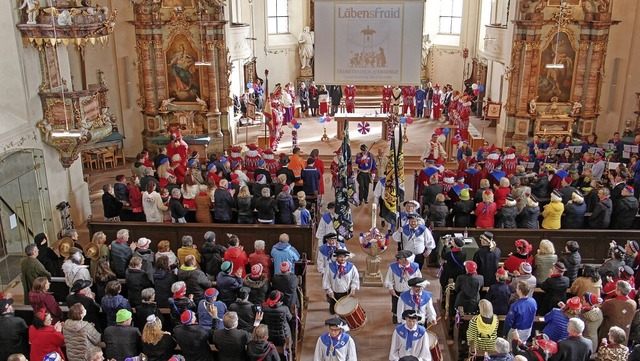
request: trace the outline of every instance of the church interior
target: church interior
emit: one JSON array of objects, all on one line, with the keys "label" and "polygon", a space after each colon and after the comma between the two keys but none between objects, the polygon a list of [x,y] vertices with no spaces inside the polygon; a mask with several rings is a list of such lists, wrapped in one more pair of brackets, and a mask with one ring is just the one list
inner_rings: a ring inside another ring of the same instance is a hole
[{"label": "church interior", "polygon": [[[263,84],[265,94],[273,91],[275,84],[310,84],[319,63],[345,54],[313,53],[301,57],[301,39],[306,30],[316,34],[327,31],[314,15],[316,5],[329,0],[100,0],[12,0],[0,2],[0,27],[6,36],[0,39],[5,54],[0,59],[0,282],[4,291],[14,287],[19,276],[18,264],[34,235],[44,231],[52,239],[71,223],[80,231],[81,242],[89,242],[88,221],[102,221],[101,188],[118,174],[126,174],[143,148],[153,155],[169,143],[171,134],[179,130],[191,151],[197,150],[204,159],[211,154],[226,155],[233,145],[257,144],[265,149],[269,142],[267,127],[260,113],[250,121],[234,108],[234,100],[254,93],[254,84]],[[607,140],[617,131],[632,137],[640,132],[640,67],[632,66],[640,53],[640,1],[629,0],[419,0],[424,3],[423,24],[416,24],[408,31],[420,33],[423,42],[405,45],[422,49],[417,79],[410,85],[451,84],[459,92],[473,86],[474,108],[469,127],[469,140],[474,151],[486,142],[501,147],[526,147],[533,137],[568,136],[581,141],[593,133]],[[328,168],[334,152],[342,144],[340,124],[335,117],[319,123],[318,117],[301,111],[298,103],[294,111],[299,127],[284,127],[275,153],[289,153],[297,145],[307,154],[315,148]],[[392,332],[387,289],[363,286],[358,295],[368,315],[367,326],[355,337],[360,359],[386,360]],[[324,319],[329,317],[319,274],[309,265],[304,339],[295,357],[312,361],[316,338],[325,331]],[[445,119],[417,118],[404,126],[406,190],[414,190],[414,173],[422,168],[420,157],[431,133],[446,126]],[[372,152],[389,150],[386,124],[372,122],[365,131],[351,124],[351,148],[366,144]],[[379,113],[382,85],[357,84],[356,111],[370,115]],[[443,359],[453,359],[452,340],[443,321],[429,330],[436,334]],[[355,233],[368,231],[371,224],[371,204],[352,209]],[[438,302],[443,302],[435,268],[430,268],[424,273]],[[355,241],[349,247],[357,254],[352,262],[364,270],[366,256]],[[393,246],[382,257],[383,269],[395,259]],[[331,190],[331,176],[328,169],[322,181]],[[449,136],[445,145],[450,154],[456,153]],[[327,191],[323,203],[334,200],[333,191]]]}]

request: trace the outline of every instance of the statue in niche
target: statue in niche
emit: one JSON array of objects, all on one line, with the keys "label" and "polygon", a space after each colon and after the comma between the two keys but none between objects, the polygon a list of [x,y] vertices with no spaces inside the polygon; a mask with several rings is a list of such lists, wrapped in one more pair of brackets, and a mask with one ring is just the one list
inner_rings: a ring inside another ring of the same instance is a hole
[{"label": "statue in niche", "polygon": [[532,115],[536,115],[537,103],[538,96],[535,96],[537,97],[531,99],[529,102],[529,113]]},{"label": "statue in niche", "polygon": [[305,26],[303,31],[300,35],[298,40],[299,44],[299,52],[301,64],[301,68],[306,68],[311,66],[311,61],[314,55],[314,33],[310,31],[309,26]]},{"label": "statue in niche", "polygon": [[24,9],[26,7],[27,16],[28,16],[27,24],[37,24],[37,23],[36,19],[40,8],[40,4],[38,0],[24,0],[22,4],[19,9],[20,10]]}]

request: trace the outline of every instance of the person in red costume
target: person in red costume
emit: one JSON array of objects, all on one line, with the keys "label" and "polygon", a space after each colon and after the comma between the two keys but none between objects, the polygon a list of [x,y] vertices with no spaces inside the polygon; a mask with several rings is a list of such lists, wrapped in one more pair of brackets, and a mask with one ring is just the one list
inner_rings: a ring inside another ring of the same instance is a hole
[{"label": "person in red costume", "polygon": [[258,162],[262,159],[261,152],[257,145],[252,143],[248,145],[249,150],[246,153],[244,161],[244,167],[249,178],[250,179],[254,179],[254,172],[258,167]]},{"label": "person in red costume", "polygon": [[230,147],[230,155],[228,158],[231,164],[235,162],[239,162],[240,164],[244,164],[244,162],[242,156],[242,148],[239,146],[235,145]]},{"label": "person in red costume", "polygon": [[332,187],[335,188],[337,184],[337,180],[338,176],[339,166],[338,161],[339,163],[339,157],[341,153],[341,148],[339,148],[335,151],[334,152],[334,156],[332,162],[330,166],[330,169],[332,177]]},{"label": "person in red costume", "polygon": [[381,109],[382,113],[389,113],[391,108],[392,87],[389,85],[385,85],[382,90],[382,103]]},{"label": "person in red costume", "polygon": [[506,150],[506,154],[503,160],[503,170],[505,173],[505,177],[509,178],[516,173],[516,168],[518,164],[518,160],[516,156],[516,151],[515,147],[510,147]]},{"label": "person in red costume", "polygon": [[176,129],[171,132],[170,140],[167,146],[167,156],[171,159],[173,159],[173,155],[178,154],[182,160],[180,162],[185,166],[188,159],[188,145],[182,138],[180,129]]},{"label": "person in red costume", "polygon": [[171,167],[173,168],[173,172],[176,178],[176,183],[179,184],[183,184],[184,182],[186,171],[187,170],[186,166],[182,164],[182,160],[178,154],[174,154],[171,160]]},{"label": "person in red costume", "polygon": [[354,85],[347,85],[344,90],[345,100],[346,112],[349,113],[354,113],[355,111],[355,98],[357,90],[356,86]]},{"label": "person in red costume", "polygon": [[440,119],[442,108],[442,102],[441,104],[442,94],[440,88],[438,84],[437,83],[434,87],[433,98],[432,97],[433,105],[433,119],[438,120]]},{"label": "person in red costume", "polygon": [[266,169],[269,171],[271,179],[275,180],[277,176],[277,172],[282,166],[282,164],[276,159],[275,158],[273,150],[271,148],[267,148],[263,153],[263,158],[265,162]]},{"label": "person in red costume", "polygon": [[402,90],[403,98],[403,109],[402,114],[408,114],[411,116],[415,116],[415,106],[414,99],[415,101],[416,87],[412,86],[404,86]]},{"label": "person in red costume", "polygon": [[460,135],[463,140],[469,140],[469,134],[468,130],[469,126],[469,118],[471,111],[471,104],[470,97],[463,97],[459,105],[458,118],[459,116],[459,125],[458,123]]}]

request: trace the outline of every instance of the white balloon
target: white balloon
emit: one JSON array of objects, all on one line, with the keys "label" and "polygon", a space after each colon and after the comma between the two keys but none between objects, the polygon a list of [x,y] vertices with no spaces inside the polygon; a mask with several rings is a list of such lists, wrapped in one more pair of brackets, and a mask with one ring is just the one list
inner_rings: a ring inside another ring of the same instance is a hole
[{"label": "white balloon", "polygon": [[443,134],[442,134],[438,136],[437,141],[441,143],[444,143],[446,140],[446,136]]},{"label": "white balloon", "polygon": [[475,82],[473,85],[472,83],[472,89],[475,90],[479,87],[478,86]]}]

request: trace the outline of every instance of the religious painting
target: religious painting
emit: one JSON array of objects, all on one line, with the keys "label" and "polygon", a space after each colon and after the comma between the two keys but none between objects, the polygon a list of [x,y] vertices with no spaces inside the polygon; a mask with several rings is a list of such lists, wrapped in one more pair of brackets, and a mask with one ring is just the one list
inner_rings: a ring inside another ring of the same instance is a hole
[{"label": "religious painting", "polygon": [[246,102],[246,106],[247,110],[246,112],[246,116],[251,119],[255,119],[256,117],[256,106],[254,103],[250,102]]},{"label": "religious painting", "polygon": [[175,98],[175,102],[196,102],[197,98],[201,98],[200,91],[201,77],[200,70],[196,63],[199,58],[199,53],[189,37],[182,33],[178,33],[173,38],[169,44],[165,53],[167,68],[167,86],[170,98]]},{"label": "religious painting", "polygon": [[194,0],[162,0],[162,7],[165,8],[175,8],[179,7],[186,8],[194,8]]},{"label": "religious painting", "polygon": [[558,6],[558,7],[562,4],[560,3],[565,3],[570,6],[579,6],[581,2],[581,0],[548,0],[548,6]]},{"label": "religious painting", "polygon": [[[565,32],[561,31],[548,40],[548,44],[542,52],[540,59],[540,76],[538,82],[538,93],[539,97],[538,102],[550,102],[552,97],[557,97],[559,102],[567,102],[571,101],[571,93],[573,82],[575,65],[576,53],[568,34]],[[546,68],[546,64],[555,64],[559,66],[555,68]]]}]

